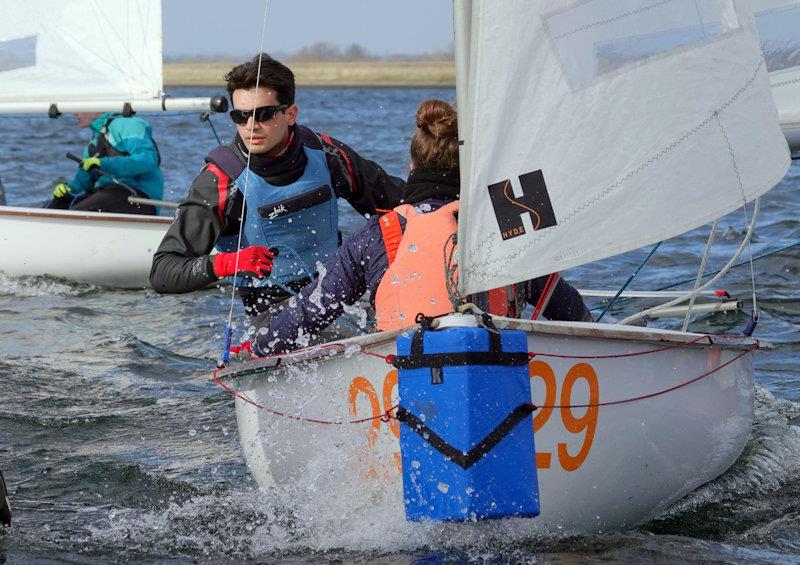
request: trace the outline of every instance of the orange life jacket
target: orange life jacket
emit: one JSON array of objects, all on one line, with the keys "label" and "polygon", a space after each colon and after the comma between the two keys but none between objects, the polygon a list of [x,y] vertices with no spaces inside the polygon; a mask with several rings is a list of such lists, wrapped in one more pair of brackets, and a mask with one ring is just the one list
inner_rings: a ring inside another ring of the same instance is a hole
[{"label": "orange life jacket", "polygon": [[[376,290],[375,305],[378,331],[389,331],[414,325],[418,312],[428,316],[438,316],[454,312],[447,286],[444,257],[453,244],[450,238],[457,232],[456,216],[460,202],[454,201],[432,212],[422,213],[412,205],[401,205],[380,218],[379,223],[386,249],[389,266]],[[471,299],[483,310],[496,315],[515,316],[514,287],[504,287],[475,295]],[[400,215],[406,219],[405,231],[401,228]]]}]

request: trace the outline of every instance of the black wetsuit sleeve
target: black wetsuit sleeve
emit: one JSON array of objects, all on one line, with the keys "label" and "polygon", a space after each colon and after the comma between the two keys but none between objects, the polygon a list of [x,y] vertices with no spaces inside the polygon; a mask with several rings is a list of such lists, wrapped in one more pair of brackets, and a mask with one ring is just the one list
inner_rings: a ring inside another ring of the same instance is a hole
[{"label": "black wetsuit sleeve", "polygon": [[[593,321],[592,316],[578,291],[563,279],[559,278],[556,287],[548,304],[544,311],[544,317],[551,320],[574,321]],[[547,281],[548,276],[543,276],[522,283],[526,302],[535,306]]]},{"label": "black wetsuit sleeve", "polygon": [[389,175],[375,162],[364,158],[342,142],[326,136],[323,143],[335,191],[338,197],[344,198],[362,215],[374,215],[377,210],[389,210],[400,204],[404,193],[405,183],[403,179]]},{"label": "black wetsuit sleeve", "polygon": [[[192,185],[187,199],[180,204],[175,218],[154,256],[150,276],[150,284],[157,293],[184,293],[201,289],[218,279],[213,271],[212,259],[209,255],[224,229],[220,214],[220,196],[219,179],[215,173],[206,168],[196,178]],[[225,189],[229,195],[233,187],[229,181]]]}]

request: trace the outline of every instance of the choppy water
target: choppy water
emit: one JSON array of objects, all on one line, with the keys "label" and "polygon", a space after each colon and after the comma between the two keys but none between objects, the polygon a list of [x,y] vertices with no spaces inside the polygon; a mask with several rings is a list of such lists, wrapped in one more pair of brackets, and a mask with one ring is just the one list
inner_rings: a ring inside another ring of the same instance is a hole
[{"label": "choppy water", "polygon": [[[239,448],[232,398],[209,381],[212,359],[219,354],[229,295],[216,289],[180,296],[159,296],[151,291],[112,291],[50,279],[0,279],[0,464],[11,489],[16,521],[10,530],[0,529],[0,562],[56,560],[66,562],[229,560],[297,562],[320,560],[421,563],[459,560],[571,562],[579,561],[623,561],[800,562],[800,364],[797,357],[800,340],[800,251],[796,248],[755,263],[762,318],[756,335],[775,344],[775,351],[756,354],[757,404],[753,436],[741,459],[726,474],[675,504],[660,518],[634,531],[589,537],[535,538],[510,521],[453,527],[408,527],[384,510],[333,492],[321,503],[312,503],[315,483],[301,484],[295,492],[267,496],[255,488]],[[431,96],[453,99],[452,90],[300,90],[301,121],[341,139],[399,176],[405,173],[414,110],[421,99]],[[45,200],[55,179],[73,169],[63,153],[80,150],[85,134],[71,119],[5,118],[1,118],[0,174],[11,204],[37,205]],[[208,126],[194,117],[159,116],[151,119],[163,156],[168,198],[181,198],[215,140]],[[800,241],[800,165],[794,165],[783,182],[765,197],[753,250],[756,255]],[[635,288],[653,289],[693,275],[705,246],[708,230],[698,230],[665,244],[636,281]],[[646,254],[639,251],[571,271],[567,277],[579,287],[617,288]],[[725,220],[712,268],[721,266],[737,246],[745,227],[741,212]],[[746,314],[702,316],[690,328],[702,331],[738,331],[746,324]],[[751,284],[747,267],[735,269],[720,286],[746,298]],[[233,134],[225,119],[212,118],[224,141]],[[172,94],[201,95],[203,90],[185,89]],[[359,221],[350,213],[345,220],[351,230]],[[674,319],[658,325],[676,328]]]}]

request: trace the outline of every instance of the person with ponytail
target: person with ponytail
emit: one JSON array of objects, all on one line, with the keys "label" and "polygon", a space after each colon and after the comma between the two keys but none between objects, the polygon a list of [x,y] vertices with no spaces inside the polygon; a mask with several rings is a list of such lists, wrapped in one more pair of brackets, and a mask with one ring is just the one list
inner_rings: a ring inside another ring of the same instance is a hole
[{"label": "person with ponytail", "polygon": [[[318,280],[308,285],[265,325],[257,330],[255,338],[231,350],[241,357],[262,356],[289,351],[305,345],[366,293],[375,306],[377,329],[387,331],[413,325],[418,311],[430,317],[453,312],[453,290],[446,266],[447,249],[453,243],[456,226],[460,185],[456,111],[449,103],[439,100],[424,100],[416,112],[416,128],[410,145],[411,169],[406,185],[403,204],[383,215],[374,217],[358,232],[347,240],[325,267]],[[591,315],[575,289],[560,278],[544,313],[545,317],[558,320],[591,321]],[[547,276],[517,285],[513,291],[518,300],[506,304],[522,301],[535,305],[547,281]],[[496,315],[515,315],[516,311],[492,311]]]}]

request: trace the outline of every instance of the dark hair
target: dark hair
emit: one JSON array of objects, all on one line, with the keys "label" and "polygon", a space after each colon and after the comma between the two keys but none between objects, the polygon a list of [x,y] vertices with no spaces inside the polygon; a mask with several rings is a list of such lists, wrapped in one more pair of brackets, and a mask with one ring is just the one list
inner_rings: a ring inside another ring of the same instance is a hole
[{"label": "dark hair", "polygon": [[411,142],[410,150],[412,161],[414,167],[427,167],[439,169],[452,169],[459,166],[458,143],[457,115],[455,110],[449,103],[434,99],[422,101],[416,112],[416,122],[417,128],[414,133]]},{"label": "dark hair", "polygon": [[265,53],[260,53],[249,61],[235,67],[225,75],[224,79],[227,83],[227,90],[232,102],[232,95],[235,90],[255,88],[257,81],[259,86],[275,90],[279,104],[294,104],[295,96],[295,81],[293,73],[289,68]]}]

